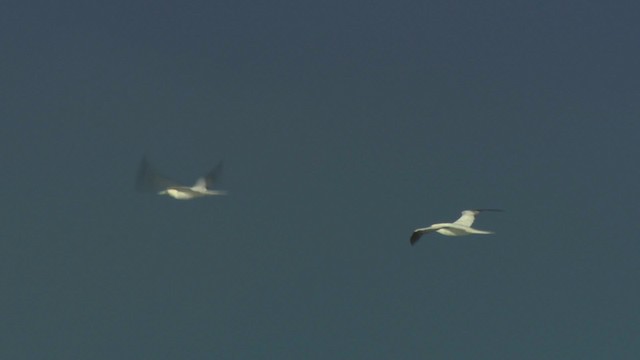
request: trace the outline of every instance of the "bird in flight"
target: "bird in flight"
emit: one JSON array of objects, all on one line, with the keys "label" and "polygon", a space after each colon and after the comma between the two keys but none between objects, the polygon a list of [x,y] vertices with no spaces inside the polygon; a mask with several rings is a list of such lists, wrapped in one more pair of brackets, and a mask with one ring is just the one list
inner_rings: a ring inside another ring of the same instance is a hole
[{"label": "bird in flight", "polygon": [[143,192],[155,192],[160,195],[167,195],[175,199],[182,200],[188,200],[205,196],[226,195],[225,191],[212,189],[214,183],[217,182],[222,170],[223,163],[221,162],[206,175],[197,179],[193,186],[184,186],[158,173],[149,163],[144,157],[140,163],[136,179],[136,190]]},{"label": "bird in flight", "polygon": [[411,246],[413,245],[420,239],[422,235],[432,232],[436,232],[448,236],[461,236],[475,234],[494,234],[490,231],[479,230],[471,227],[475,219],[475,216],[484,211],[504,211],[499,209],[474,209],[472,210],[465,210],[461,212],[461,217],[452,223],[437,223],[425,228],[419,228],[414,231],[410,239]]}]

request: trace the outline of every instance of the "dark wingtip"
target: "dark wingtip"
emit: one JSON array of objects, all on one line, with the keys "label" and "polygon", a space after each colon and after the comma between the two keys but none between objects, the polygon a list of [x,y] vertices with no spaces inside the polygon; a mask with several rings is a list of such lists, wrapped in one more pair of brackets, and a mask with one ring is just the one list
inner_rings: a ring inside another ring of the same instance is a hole
[{"label": "dark wingtip", "polygon": [[[223,170],[224,164],[225,163],[221,160],[213,169],[209,171],[205,177],[208,183],[212,183],[219,180],[219,176],[220,177]],[[207,185],[211,185],[213,184],[209,184]]]},{"label": "dark wingtip", "polygon": [[144,192],[147,188],[149,180],[148,179],[148,171],[149,165],[145,155],[143,156],[139,163],[134,187],[136,191],[140,192]]},{"label": "dark wingtip", "polygon": [[411,237],[410,239],[410,243],[412,247],[419,239],[420,239],[421,235],[420,233],[414,232]]}]

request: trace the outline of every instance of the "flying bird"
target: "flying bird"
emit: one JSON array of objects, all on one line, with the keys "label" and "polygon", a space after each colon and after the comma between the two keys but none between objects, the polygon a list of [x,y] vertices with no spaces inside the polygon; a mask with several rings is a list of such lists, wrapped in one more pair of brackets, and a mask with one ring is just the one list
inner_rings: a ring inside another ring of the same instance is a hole
[{"label": "flying bird", "polygon": [[490,231],[479,230],[471,227],[475,219],[475,216],[484,211],[504,211],[499,209],[474,209],[472,210],[465,210],[461,212],[461,217],[452,223],[441,223],[433,224],[429,227],[416,229],[411,236],[410,241],[411,245],[413,245],[420,239],[422,235],[433,232],[436,232],[448,236],[461,236],[475,234],[494,234]]},{"label": "flying bird", "polygon": [[175,199],[182,200],[188,200],[205,196],[226,195],[225,191],[212,189],[214,183],[217,182],[222,170],[223,163],[221,162],[206,175],[197,179],[193,186],[184,186],[162,175],[144,158],[140,161],[136,181],[136,190],[143,192],[155,192],[160,195],[167,195]]}]

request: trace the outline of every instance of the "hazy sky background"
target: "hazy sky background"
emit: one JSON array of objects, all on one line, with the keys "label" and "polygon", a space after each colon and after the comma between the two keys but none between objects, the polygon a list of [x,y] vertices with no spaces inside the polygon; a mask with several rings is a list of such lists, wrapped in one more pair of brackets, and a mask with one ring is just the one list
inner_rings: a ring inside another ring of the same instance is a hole
[{"label": "hazy sky background", "polygon": [[[4,1],[0,3],[0,164],[2,171],[0,246],[0,358],[10,359],[629,359],[640,353],[640,248],[639,235],[640,165],[640,29],[637,2],[479,1],[127,1]],[[223,159],[226,167],[219,187],[231,195],[184,202],[133,191],[137,164],[144,155],[166,174],[189,183]],[[451,238],[433,234],[411,247],[408,239],[414,228],[458,218],[460,210],[479,207],[505,208],[507,212],[482,214],[476,227],[496,231],[496,235]]]}]

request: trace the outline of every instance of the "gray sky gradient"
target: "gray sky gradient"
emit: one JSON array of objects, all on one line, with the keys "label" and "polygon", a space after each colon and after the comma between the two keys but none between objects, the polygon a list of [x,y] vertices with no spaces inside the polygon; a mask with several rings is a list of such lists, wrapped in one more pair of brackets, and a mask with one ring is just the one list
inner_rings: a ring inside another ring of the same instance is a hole
[{"label": "gray sky gradient", "polygon": [[[575,359],[632,358],[640,352],[638,205],[640,108],[637,4],[629,3],[422,1],[381,2],[237,1],[143,2],[4,2],[0,6],[0,120],[0,165],[3,169],[0,238],[0,357],[8,359],[425,359]],[[231,195],[183,202],[133,191],[136,167],[143,155],[169,176],[189,183],[223,159],[226,164],[220,186]],[[456,219],[462,209],[505,208],[505,213],[482,213],[476,227],[496,231],[495,235],[451,238],[430,234],[412,248],[408,240],[414,228]]]}]

